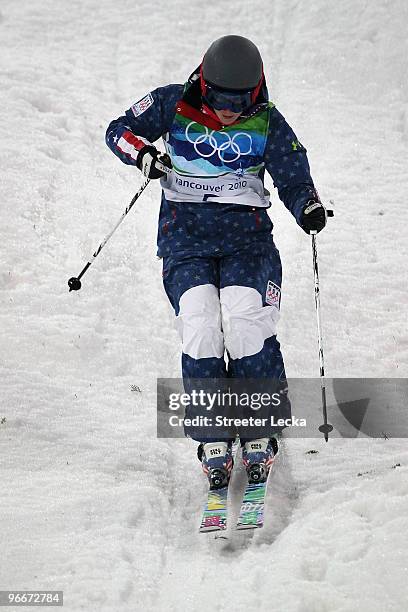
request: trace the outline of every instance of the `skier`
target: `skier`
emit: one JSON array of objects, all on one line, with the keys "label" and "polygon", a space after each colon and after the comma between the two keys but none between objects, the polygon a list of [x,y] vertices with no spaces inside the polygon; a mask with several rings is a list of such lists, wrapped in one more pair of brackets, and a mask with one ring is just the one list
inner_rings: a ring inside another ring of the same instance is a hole
[{"label": "skier", "polygon": [[[281,200],[305,232],[322,230],[326,223],[326,211],[313,184],[305,149],[273,103],[269,102],[261,55],[253,42],[241,36],[227,35],[213,42],[205,54],[202,63],[191,75],[185,85],[173,84],[155,89],[133,105],[124,115],[111,122],[107,130],[106,143],[123,163],[135,166],[151,179],[161,179],[162,195],[158,233],[158,254],[163,260],[163,276],[164,288],[176,314],[176,322],[182,341],[182,373],[184,379],[267,378],[278,380],[283,400],[281,415],[291,415],[283,360],[276,334],[281,294],[281,261],[271,233],[272,224],[268,215],[269,195],[263,185],[264,169],[270,173]],[[232,466],[232,440],[204,439],[193,432],[191,436],[200,442],[198,455],[212,488],[228,485]],[[243,441],[242,455],[249,479],[260,482],[266,479],[278,447],[275,435],[264,438]],[[163,137],[166,154],[161,153],[152,143]],[[224,359],[225,351],[228,357],[228,366]]]}]

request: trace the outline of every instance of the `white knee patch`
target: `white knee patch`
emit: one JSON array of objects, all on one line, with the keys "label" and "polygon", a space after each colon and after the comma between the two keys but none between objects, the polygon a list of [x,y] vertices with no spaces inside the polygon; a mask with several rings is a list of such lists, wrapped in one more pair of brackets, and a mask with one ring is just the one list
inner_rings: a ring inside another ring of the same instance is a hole
[{"label": "white knee patch", "polygon": [[240,286],[229,286],[221,289],[220,295],[222,318],[222,326],[224,334],[225,345],[232,359],[239,359],[243,357],[253,355],[261,351],[266,339],[276,334],[276,327],[279,317],[279,310],[274,306],[264,306],[261,294],[253,288]]},{"label": "white knee patch", "polygon": [[215,357],[219,358],[224,355],[224,342],[221,327],[221,315],[218,289],[213,284],[198,285],[188,290],[181,296],[179,305],[180,309],[179,314],[176,319],[176,326],[181,337],[184,353],[195,359]]}]

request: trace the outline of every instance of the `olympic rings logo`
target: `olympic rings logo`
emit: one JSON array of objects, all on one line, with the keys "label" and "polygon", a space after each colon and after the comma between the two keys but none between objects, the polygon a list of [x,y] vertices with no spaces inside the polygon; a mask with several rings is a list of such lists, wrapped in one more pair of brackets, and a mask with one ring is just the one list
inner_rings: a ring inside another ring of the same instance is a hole
[{"label": "olympic rings logo", "polygon": [[[185,134],[187,141],[194,145],[194,149],[198,155],[205,158],[209,158],[217,152],[220,161],[228,163],[235,162],[242,156],[249,155],[252,151],[252,138],[250,134],[242,132],[238,132],[231,138],[229,134],[225,132],[217,132],[214,130],[209,131],[204,125],[205,132],[201,134],[195,134],[193,140],[189,134],[189,130],[196,122],[192,121],[187,126],[185,130]],[[237,142],[238,137],[246,138],[248,142],[247,150],[242,150]],[[206,143],[213,149],[209,153],[205,153],[199,150],[199,145]],[[219,145],[214,134],[216,132],[218,136],[225,139]],[[226,159],[226,155],[232,155],[231,158]]]}]

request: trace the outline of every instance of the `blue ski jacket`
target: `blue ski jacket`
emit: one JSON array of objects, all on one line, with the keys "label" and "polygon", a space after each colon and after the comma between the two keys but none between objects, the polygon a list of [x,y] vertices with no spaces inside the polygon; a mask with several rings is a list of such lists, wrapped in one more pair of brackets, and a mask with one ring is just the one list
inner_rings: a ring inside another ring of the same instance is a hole
[{"label": "blue ski jacket", "polygon": [[[229,185],[229,189],[246,183],[245,177],[262,185],[265,168],[270,175],[281,200],[299,224],[302,211],[310,199],[319,200],[310,172],[306,150],[277,108],[269,101],[265,83],[253,107],[232,126],[215,125],[214,118],[207,118],[202,113],[202,103],[198,74],[196,70],[186,84],[172,84],[155,89],[137,102],[121,116],[110,123],[106,133],[106,144],[124,164],[135,165],[139,151],[162,137],[176,170],[175,191],[166,187],[166,178],[161,181],[163,189],[158,232],[158,255],[162,257],[175,254],[200,256],[232,254],[238,250],[249,249],[261,242],[272,242],[272,224],[265,210],[270,205],[268,192],[259,196],[259,207],[251,198],[245,203],[245,190],[232,192],[230,202],[228,198],[228,184],[216,183],[224,177],[235,177],[237,185]],[[255,154],[249,157],[246,136],[256,120],[259,127],[261,115],[266,118],[263,143],[259,140]],[[196,164],[192,181],[190,170],[191,164]],[[194,189],[206,190],[190,196]],[[186,145],[190,146],[191,152],[185,153]],[[241,158],[237,161],[235,151]],[[184,141],[180,142],[180,133]]]}]

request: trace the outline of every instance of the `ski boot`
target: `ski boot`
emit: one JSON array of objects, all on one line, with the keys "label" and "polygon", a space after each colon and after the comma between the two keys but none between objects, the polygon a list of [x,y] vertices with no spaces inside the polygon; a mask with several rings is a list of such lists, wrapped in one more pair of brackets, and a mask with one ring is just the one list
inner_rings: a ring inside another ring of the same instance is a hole
[{"label": "ski boot", "polygon": [[232,448],[232,443],[225,441],[216,442],[201,443],[197,451],[197,455],[202,464],[203,471],[206,475],[209,481],[210,489],[218,489],[227,486],[229,482],[233,465]]},{"label": "ski boot", "polygon": [[276,438],[262,438],[247,442],[242,446],[242,453],[243,463],[246,469],[249,483],[253,484],[265,482],[267,480],[269,472],[274,460],[274,458],[278,451],[278,444]]}]

